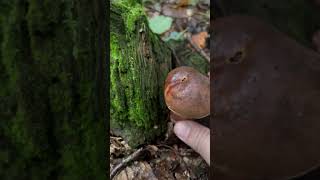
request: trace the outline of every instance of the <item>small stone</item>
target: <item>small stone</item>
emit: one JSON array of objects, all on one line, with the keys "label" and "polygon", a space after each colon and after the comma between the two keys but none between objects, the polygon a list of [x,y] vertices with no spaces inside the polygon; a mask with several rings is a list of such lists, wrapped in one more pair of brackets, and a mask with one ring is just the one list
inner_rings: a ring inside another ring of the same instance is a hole
[{"label": "small stone", "polygon": [[188,17],[191,17],[193,14],[193,9],[187,9],[186,13]]}]

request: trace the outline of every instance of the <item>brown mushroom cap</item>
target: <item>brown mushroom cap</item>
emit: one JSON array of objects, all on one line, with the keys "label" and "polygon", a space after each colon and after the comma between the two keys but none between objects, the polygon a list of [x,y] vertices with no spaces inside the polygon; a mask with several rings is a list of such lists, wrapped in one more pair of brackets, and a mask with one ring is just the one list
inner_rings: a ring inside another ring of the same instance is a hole
[{"label": "brown mushroom cap", "polygon": [[214,117],[210,122],[211,130],[214,134],[214,145],[212,149],[216,179],[239,180],[256,179],[287,179],[300,176],[320,166],[320,110],[320,55],[312,50],[308,49],[277,30],[272,26],[254,17],[240,16],[233,16],[215,19],[213,31],[214,37],[211,49],[212,64],[215,68],[214,78],[210,80],[215,97],[211,104],[214,109]]},{"label": "brown mushroom cap", "polygon": [[205,117],[210,114],[210,83],[209,78],[199,72],[191,67],[181,66],[171,71],[168,75],[165,82],[165,86],[164,95],[166,104],[168,108],[176,114],[184,118],[191,119],[197,119]]}]

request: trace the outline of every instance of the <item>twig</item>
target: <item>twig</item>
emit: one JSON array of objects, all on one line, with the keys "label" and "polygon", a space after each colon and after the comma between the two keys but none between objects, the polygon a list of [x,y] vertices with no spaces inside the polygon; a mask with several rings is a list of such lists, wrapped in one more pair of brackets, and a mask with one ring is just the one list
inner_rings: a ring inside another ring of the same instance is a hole
[{"label": "twig", "polygon": [[[195,48],[198,53],[202,56],[210,63],[210,57],[201,49],[195,44],[194,43],[191,38],[190,35],[187,34],[186,37],[189,42],[193,47],[194,48]],[[179,26],[178,24],[178,28],[181,32],[183,29],[180,24]],[[188,31],[188,27],[186,30]]]},{"label": "twig", "polygon": [[177,55],[176,51],[172,48],[170,46],[169,48],[171,49],[172,53],[174,56],[178,65],[180,66],[183,65],[182,62]]},{"label": "twig", "polygon": [[112,170],[110,174],[110,179],[112,180],[118,172],[124,168],[129,163],[132,161],[137,159],[141,154],[142,151],[143,153],[144,148],[140,148],[133,153],[124,159],[123,158],[122,162],[115,166]]},{"label": "twig", "polygon": [[176,154],[176,150],[172,147],[165,144],[159,144],[155,146],[162,147],[163,147],[171,150],[175,152]]},{"label": "twig", "polygon": [[179,158],[179,163],[180,161],[181,165],[183,165],[186,170],[189,176],[190,174],[192,173],[192,177],[193,176],[195,176],[190,169],[189,168],[186,162],[184,161],[179,152],[176,152],[180,150],[177,150],[172,147],[165,144],[159,144],[156,146],[161,147],[163,147],[168,149],[172,151],[176,156],[177,157]]}]

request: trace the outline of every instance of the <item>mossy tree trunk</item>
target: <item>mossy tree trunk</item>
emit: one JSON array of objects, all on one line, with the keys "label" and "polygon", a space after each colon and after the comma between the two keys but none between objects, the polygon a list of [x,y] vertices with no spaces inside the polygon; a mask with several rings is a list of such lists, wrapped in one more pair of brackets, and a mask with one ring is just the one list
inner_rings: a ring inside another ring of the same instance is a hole
[{"label": "mossy tree trunk", "polygon": [[125,1],[111,1],[111,31],[110,35],[111,43],[111,100],[111,127],[112,132],[125,138],[133,147],[153,141],[157,137],[165,131],[167,110],[165,104],[163,95],[164,81],[171,68],[171,51],[162,42],[158,37],[149,30],[146,17],[142,6],[137,1],[131,0]]},{"label": "mossy tree trunk", "polygon": [[105,49],[106,39],[106,8],[104,0],[13,0],[11,1],[0,1],[0,93],[0,179],[4,180],[15,179],[30,179],[34,180],[55,179],[77,180],[84,179],[106,179],[107,170],[106,155],[106,109],[105,105],[107,92],[105,87],[106,79]]}]

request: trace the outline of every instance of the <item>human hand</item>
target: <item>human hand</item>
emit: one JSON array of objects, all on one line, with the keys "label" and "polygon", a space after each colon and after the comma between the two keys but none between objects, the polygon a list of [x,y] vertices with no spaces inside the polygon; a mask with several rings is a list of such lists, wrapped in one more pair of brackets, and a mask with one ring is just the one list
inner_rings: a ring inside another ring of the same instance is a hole
[{"label": "human hand", "polygon": [[180,139],[201,155],[207,163],[209,166],[210,164],[210,129],[200,124],[193,121],[187,120],[178,120],[180,121],[176,121],[174,128],[174,132],[177,136]]}]

